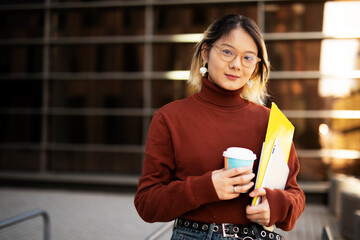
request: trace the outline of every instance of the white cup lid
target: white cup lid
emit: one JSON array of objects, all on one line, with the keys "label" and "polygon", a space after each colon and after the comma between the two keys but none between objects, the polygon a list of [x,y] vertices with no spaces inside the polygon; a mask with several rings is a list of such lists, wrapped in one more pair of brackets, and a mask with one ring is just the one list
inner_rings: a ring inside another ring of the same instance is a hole
[{"label": "white cup lid", "polygon": [[256,159],[256,155],[250,150],[245,148],[235,147],[230,147],[225,151],[223,152],[223,156],[226,157],[239,159],[246,160],[254,160]]}]

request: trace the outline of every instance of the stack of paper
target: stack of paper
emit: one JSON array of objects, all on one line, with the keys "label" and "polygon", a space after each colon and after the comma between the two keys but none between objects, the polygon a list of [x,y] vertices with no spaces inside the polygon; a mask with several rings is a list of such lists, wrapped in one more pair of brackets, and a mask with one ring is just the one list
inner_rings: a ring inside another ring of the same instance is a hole
[{"label": "stack of paper", "polygon": [[[278,108],[275,103],[272,103],[265,141],[263,146],[255,184],[255,188],[261,188],[266,187],[272,189],[284,189],[286,184],[289,172],[289,169],[287,164],[291,148],[294,131],[294,127],[282,112]],[[256,197],[252,200],[252,205],[256,205],[260,202],[260,198]]]}]

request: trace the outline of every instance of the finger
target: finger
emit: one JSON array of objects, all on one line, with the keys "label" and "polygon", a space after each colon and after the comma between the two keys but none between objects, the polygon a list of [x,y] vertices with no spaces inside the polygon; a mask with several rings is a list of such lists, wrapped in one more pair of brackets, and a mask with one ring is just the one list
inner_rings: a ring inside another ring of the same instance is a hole
[{"label": "finger", "polygon": [[224,171],[224,176],[227,177],[232,177],[248,172],[252,171],[252,166],[248,166],[244,167],[240,167],[234,168]]},{"label": "finger", "polygon": [[258,197],[256,196],[265,197],[266,195],[266,190],[263,188],[257,188],[253,190],[249,195],[251,197]]},{"label": "finger", "polygon": [[250,189],[252,188],[254,184],[253,182],[250,182],[244,185],[235,185],[236,189],[236,192],[239,193],[247,193],[249,190]]},{"label": "finger", "polygon": [[254,206],[248,205],[246,208],[246,214],[250,216],[256,214],[262,214],[266,212],[263,205],[259,204]]},{"label": "finger", "polygon": [[230,184],[235,185],[241,185],[249,183],[255,176],[255,174],[253,173],[248,173],[250,174],[245,174],[231,178],[230,180]]}]

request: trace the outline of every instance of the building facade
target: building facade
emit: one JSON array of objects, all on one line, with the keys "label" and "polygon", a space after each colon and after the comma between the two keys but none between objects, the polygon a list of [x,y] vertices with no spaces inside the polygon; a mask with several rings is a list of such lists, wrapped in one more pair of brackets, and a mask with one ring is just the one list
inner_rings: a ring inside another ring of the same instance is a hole
[{"label": "building facade", "polygon": [[272,1],[158,0],[97,1],[91,0],[4,0],[0,5],[0,178],[11,179],[82,182],[117,182],[123,184],[136,184],[136,179],[140,175],[148,127],[155,110],[169,102],[186,97],[193,93],[186,83],[194,46],[207,26],[215,19],[229,13],[240,13],[255,20],[264,33],[272,69],[269,85],[270,101],[275,102],[295,126],[294,140],[301,166],[299,181],[315,183],[327,181],[333,173],[342,173],[360,176],[360,28],[353,22],[360,22],[358,15],[360,5],[358,1]]}]

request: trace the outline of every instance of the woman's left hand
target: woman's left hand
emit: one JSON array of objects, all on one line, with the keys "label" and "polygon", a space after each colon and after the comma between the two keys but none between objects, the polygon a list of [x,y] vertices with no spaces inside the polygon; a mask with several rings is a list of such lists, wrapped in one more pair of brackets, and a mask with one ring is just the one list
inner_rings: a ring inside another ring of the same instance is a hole
[{"label": "woman's left hand", "polygon": [[261,201],[262,200],[260,204],[254,206],[248,205],[246,209],[247,218],[251,221],[260,225],[264,226],[268,226],[270,222],[270,209],[268,201],[266,197],[266,190],[263,188],[259,188],[254,190],[249,194],[251,198],[252,197],[261,197]]}]

